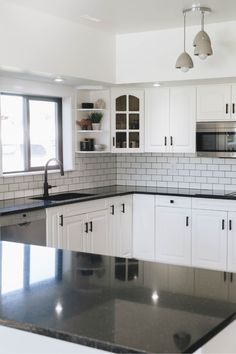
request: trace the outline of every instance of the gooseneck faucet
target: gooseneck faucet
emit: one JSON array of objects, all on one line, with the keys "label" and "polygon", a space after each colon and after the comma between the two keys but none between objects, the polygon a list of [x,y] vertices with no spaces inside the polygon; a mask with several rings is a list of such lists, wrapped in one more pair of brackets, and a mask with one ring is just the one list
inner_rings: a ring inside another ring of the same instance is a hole
[{"label": "gooseneck faucet", "polygon": [[61,161],[55,158],[50,158],[46,163],[44,171],[44,192],[43,196],[44,198],[48,198],[49,196],[49,192],[48,194],[49,189],[53,188],[54,186],[48,184],[48,164],[49,166],[50,162],[55,161],[57,162],[60,168],[61,177],[62,176],[64,176],[64,172],[63,165]]}]

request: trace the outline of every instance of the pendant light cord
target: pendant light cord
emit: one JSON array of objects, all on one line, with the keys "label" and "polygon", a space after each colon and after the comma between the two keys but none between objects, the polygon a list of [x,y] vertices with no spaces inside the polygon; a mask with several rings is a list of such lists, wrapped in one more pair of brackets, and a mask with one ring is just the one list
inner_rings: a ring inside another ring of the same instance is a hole
[{"label": "pendant light cord", "polygon": [[184,13],[184,52],[186,52],[186,13]]},{"label": "pendant light cord", "polygon": [[204,11],[202,11],[201,24],[201,30],[204,31]]}]

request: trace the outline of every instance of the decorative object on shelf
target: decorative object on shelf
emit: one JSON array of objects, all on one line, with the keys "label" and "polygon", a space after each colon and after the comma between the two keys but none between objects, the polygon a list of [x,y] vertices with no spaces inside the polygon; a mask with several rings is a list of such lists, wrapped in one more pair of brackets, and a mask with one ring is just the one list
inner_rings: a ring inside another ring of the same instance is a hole
[{"label": "decorative object on shelf", "polygon": [[199,56],[200,59],[204,60],[209,56],[213,54],[213,52],[209,35],[205,32],[204,27],[204,19],[205,13],[210,13],[211,11],[210,7],[205,7],[193,5],[192,7],[183,10],[184,22],[184,51],[178,58],[176,62],[176,68],[181,70],[182,72],[186,72],[193,67],[193,62],[191,57],[186,51],[186,14],[189,12],[201,12],[201,30],[195,37],[193,44],[195,48],[194,55]]},{"label": "decorative object on shelf", "polygon": [[100,109],[105,109],[106,108],[106,104],[104,100],[102,99],[98,99],[95,103],[95,108]]},{"label": "decorative object on shelf", "polygon": [[92,123],[92,129],[95,130],[100,130],[101,128],[101,122],[103,115],[103,113],[99,112],[94,112],[92,113],[88,116]]},{"label": "decorative object on shelf", "polygon": [[89,118],[87,119],[83,119],[79,121],[77,119],[76,123],[81,129],[82,130],[92,130],[92,123],[90,119]]},{"label": "decorative object on shelf", "polygon": [[89,103],[85,102],[81,104],[82,109],[93,109],[94,108],[94,104],[93,103]]},{"label": "decorative object on shelf", "polygon": [[104,144],[96,144],[94,145],[95,151],[104,151],[106,149],[106,145]]},{"label": "decorative object on shelf", "polygon": [[87,139],[89,138],[85,138],[84,141],[80,141],[80,151],[94,151],[94,140],[93,138]]}]

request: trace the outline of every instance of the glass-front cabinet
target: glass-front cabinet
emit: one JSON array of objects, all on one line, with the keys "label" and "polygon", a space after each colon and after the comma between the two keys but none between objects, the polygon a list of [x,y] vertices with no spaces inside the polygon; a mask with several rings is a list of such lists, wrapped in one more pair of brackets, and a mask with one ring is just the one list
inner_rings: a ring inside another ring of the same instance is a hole
[{"label": "glass-front cabinet", "polygon": [[112,150],[118,152],[138,152],[143,150],[143,112],[144,94],[143,90],[114,89],[111,94],[112,116]]}]

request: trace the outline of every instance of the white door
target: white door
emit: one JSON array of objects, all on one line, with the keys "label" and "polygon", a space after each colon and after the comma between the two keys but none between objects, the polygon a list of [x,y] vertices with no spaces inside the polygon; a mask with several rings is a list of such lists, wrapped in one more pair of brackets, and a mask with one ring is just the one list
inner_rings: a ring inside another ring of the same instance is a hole
[{"label": "white door", "polygon": [[155,260],[155,209],[154,205],[155,201],[155,195],[146,195],[134,194],[133,197],[133,257],[144,260]]},{"label": "white door", "polygon": [[63,211],[63,207],[52,207],[54,208],[50,208],[46,209],[46,245],[49,247],[62,248],[63,246],[62,241],[63,229],[62,225]]},{"label": "white door", "polygon": [[208,121],[227,120],[231,119],[231,85],[206,85],[204,86],[199,86],[197,89],[197,121]]},{"label": "white door", "polygon": [[98,211],[89,213],[88,214],[88,228],[89,232],[85,242],[85,251],[90,253],[94,253],[98,254],[107,255],[109,254],[108,249],[108,213],[107,209],[106,209]]},{"label": "white door", "polygon": [[62,237],[62,248],[64,249],[76,251],[86,251],[85,248],[85,240],[87,236],[88,238],[87,219],[87,215],[85,214],[77,214],[79,215],[67,216],[63,218]]},{"label": "white door", "polygon": [[231,117],[234,121],[236,118],[236,85],[232,85],[232,94],[231,109]]},{"label": "white door", "polygon": [[118,247],[119,251],[119,256],[124,257],[131,257],[132,255],[132,196],[128,196],[126,197],[120,198],[120,202],[117,206],[118,210],[118,215],[120,215],[117,226],[118,231],[118,235],[119,245]]},{"label": "white door", "polygon": [[109,255],[112,256],[118,256],[118,229],[117,225],[118,225],[117,207],[116,202],[116,198],[110,198],[108,202],[108,239]]},{"label": "white door", "polygon": [[222,211],[202,210],[192,210],[192,265],[196,267],[213,269],[218,270],[226,270],[227,266],[227,212]]},{"label": "white door", "polygon": [[196,145],[195,141],[196,135],[196,88],[192,87],[176,87],[170,89],[170,151],[176,153],[195,153],[196,149]]},{"label": "white door", "polygon": [[145,151],[150,152],[169,152],[170,146],[169,121],[169,88],[158,88],[156,89],[146,89],[145,92]]},{"label": "white door", "polygon": [[191,265],[191,227],[190,210],[184,208],[156,207],[155,212],[155,218],[156,254],[156,260],[161,262],[173,264],[187,265]]},{"label": "white door", "polygon": [[230,272],[236,272],[236,212],[229,212],[228,215],[228,263],[227,270]]},{"label": "white door", "polygon": [[112,149],[113,152],[138,152],[143,151],[144,145],[144,91],[139,89],[129,90],[131,89],[112,89],[111,94],[111,111],[112,125],[111,129]]}]

